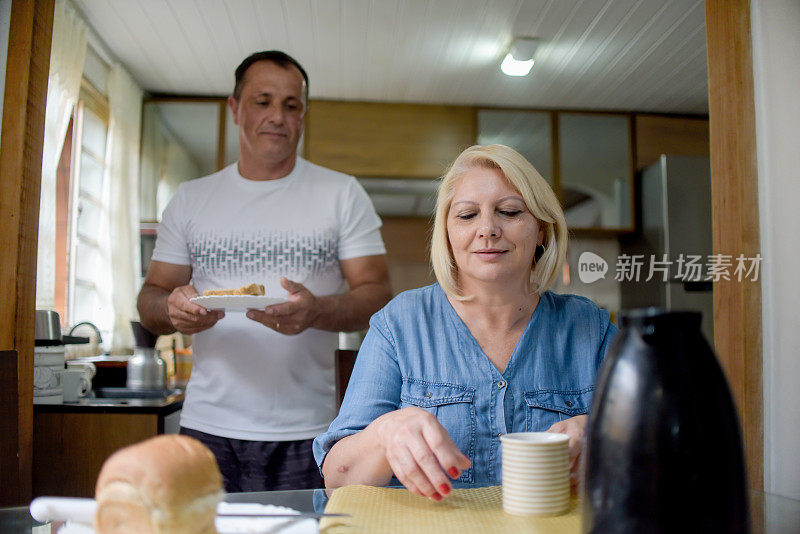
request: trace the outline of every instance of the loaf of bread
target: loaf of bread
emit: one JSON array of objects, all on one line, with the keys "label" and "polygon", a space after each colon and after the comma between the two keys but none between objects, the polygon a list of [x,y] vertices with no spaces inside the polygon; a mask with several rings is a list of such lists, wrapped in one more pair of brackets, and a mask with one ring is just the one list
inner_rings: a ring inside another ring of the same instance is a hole
[{"label": "loaf of bread", "polygon": [[161,435],[119,450],[110,456],[102,466],[97,482],[95,496],[97,506],[94,523],[95,533],[100,534],[216,534],[215,521],[217,504],[223,499],[222,478],[215,458],[209,449],[195,439],[181,435]]},{"label": "loaf of bread", "polygon": [[248,285],[233,289],[215,289],[203,291],[203,296],[230,295],[251,295],[260,296],[265,295],[265,287],[261,284],[252,283]]}]

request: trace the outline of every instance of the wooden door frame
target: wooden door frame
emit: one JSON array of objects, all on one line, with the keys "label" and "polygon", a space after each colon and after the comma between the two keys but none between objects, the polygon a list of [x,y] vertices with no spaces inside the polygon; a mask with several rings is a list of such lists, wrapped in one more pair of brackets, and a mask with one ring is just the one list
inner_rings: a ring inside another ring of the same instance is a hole
[{"label": "wooden door frame", "polygon": [[[713,239],[713,253],[754,258],[760,251],[754,89],[749,0],[714,0],[705,2],[709,87],[710,154],[711,166]],[[714,319],[715,347],[728,377],[739,411],[750,488],[763,490],[764,476],[763,451],[762,321],[760,280],[733,280],[714,283]]]},{"label": "wooden door frame", "polygon": [[[0,505],[26,504],[31,497],[33,325],[35,298],[36,249],[45,105],[54,0],[12,0],[0,157],[0,250],[4,250],[0,270],[0,350],[17,351],[19,399],[16,431],[0,435],[0,450],[17,450],[16,461],[0,463]],[[708,48],[710,139],[712,186],[712,209],[715,253],[754,255],[760,251],[752,64],[749,0],[717,0],[706,3],[706,31]],[[750,486],[763,489],[763,425],[761,292],[760,283],[720,283],[714,285],[715,344],[739,406],[746,449]]]},{"label": "wooden door frame", "polygon": [[54,8],[54,0],[13,0],[11,6],[0,150],[0,248],[3,260],[0,264],[0,351],[16,351],[16,373],[18,410],[16,414],[0,414],[15,420],[13,425],[5,425],[0,441],[0,450],[10,455],[0,463],[0,506],[26,504],[30,501],[32,488],[33,367],[36,263],[40,188],[46,100]]}]

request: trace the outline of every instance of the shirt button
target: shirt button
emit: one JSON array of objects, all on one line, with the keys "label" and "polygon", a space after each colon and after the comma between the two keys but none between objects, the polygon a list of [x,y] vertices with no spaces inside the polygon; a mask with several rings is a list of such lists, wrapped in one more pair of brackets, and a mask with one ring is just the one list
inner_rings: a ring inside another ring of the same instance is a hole
[{"label": "shirt button", "polygon": [[499,438],[504,434],[501,432],[497,434],[498,439]]},{"label": "shirt button", "polygon": [[502,389],[503,388],[506,386],[506,382],[505,381],[501,381],[497,383],[498,388]]},{"label": "shirt button", "polygon": [[567,407],[572,407],[573,405],[574,404],[570,401],[566,401],[565,403]]}]

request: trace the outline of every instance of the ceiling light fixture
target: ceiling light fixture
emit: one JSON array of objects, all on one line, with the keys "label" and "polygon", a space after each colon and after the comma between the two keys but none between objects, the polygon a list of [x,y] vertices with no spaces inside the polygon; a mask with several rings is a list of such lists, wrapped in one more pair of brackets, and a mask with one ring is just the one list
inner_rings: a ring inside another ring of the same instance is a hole
[{"label": "ceiling light fixture", "polygon": [[501,64],[501,69],[504,74],[511,76],[524,76],[529,73],[534,63],[533,56],[539,44],[539,40],[534,38],[519,37],[514,39],[507,54]]}]

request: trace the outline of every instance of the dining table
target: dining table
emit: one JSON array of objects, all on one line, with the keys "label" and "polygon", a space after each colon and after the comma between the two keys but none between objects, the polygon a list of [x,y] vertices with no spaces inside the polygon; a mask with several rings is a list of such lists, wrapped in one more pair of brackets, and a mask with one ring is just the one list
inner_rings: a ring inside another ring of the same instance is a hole
[{"label": "dining table", "polygon": [[[793,534],[800,533],[800,500],[760,491],[750,491],[750,512],[752,528],[752,534]],[[330,490],[316,489],[234,493],[226,495],[225,501],[232,503],[254,503],[291,508],[299,512],[312,513],[321,513],[325,511],[331,494]],[[40,523],[32,518],[27,506],[0,508],[0,534],[57,534],[62,523]],[[354,532],[371,532],[370,525],[366,524],[352,530]],[[351,530],[339,528],[335,532]],[[337,512],[348,512],[337,508]],[[323,527],[320,532],[327,530]]]}]

